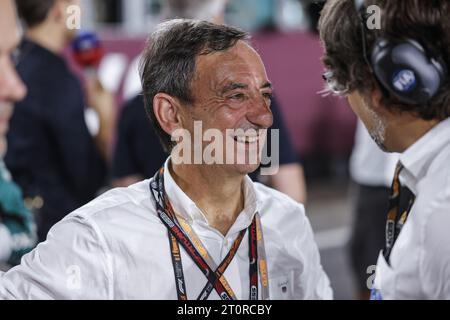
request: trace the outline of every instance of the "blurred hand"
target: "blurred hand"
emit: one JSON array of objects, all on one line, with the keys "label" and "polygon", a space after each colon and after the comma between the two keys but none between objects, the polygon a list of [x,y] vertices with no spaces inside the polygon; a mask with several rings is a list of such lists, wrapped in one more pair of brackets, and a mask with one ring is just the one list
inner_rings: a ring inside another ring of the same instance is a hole
[{"label": "blurred hand", "polygon": [[110,159],[110,146],[112,139],[113,126],[114,122],[115,102],[114,97],[112,93],[104,89],[97,77],[87,77],[86,81],[87,101],[89,106],[98,114],[100,125],[99,131],[96,137],[97,145],[104,156],[106,160]]},{"label": "blurred hand", "polygon": [[97,77],[89,77],[86,81],[87,99],[88,105],[95,110],[98,114],[100,118],[110,119],[113,117],[114,107],[114,98],[112,93],[104,89]]}]

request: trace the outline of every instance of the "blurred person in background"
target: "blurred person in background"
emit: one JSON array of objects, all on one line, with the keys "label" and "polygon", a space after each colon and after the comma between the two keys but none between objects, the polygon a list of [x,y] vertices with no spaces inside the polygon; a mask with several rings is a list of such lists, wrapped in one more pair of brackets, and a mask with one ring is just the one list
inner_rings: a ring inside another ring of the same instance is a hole
[{"label": "blurred person in background", "polygon": [[[328,71],[323,75],[331,91],[347,97],[351,107],[365,125],[371,137],[383,151],[401,153],[396,167],[389,198],[384,249],[379,253],[371,299],[450,299],[450,236],[448,229],[450,222],[450,170],[448,165],[450,157],[450,81],[448,73],[450,69],[450,4],[449,0],[413,0],[409,1],[387,0],[328,0],[320,20],[320,35],[325,49],[324,64]],[[408,204],[404,209],[401,205],[402,187],[410,189]],[[374,20],[379,19],[379,27],[373,27]],[[368,11],[368,5],[375,5],[374,11]]]},{"label": "blurred person in background", "polygon": [[[161,147],[156,134],[152,130],[145,112],[144,104],[142,95],[138,95],[127,102],[122,109],[117,128],[117,141],[114,154],[113,167],[113,185],[117,187],[130,185],[153,175],[167,155]],[[282,117],[280,107],[276,99],[273,99],[271,107],[274,121],[271,128],[279,130],[279,140],[280,164],[279,171],[272,176],[261,177],[258,171],[249,174],[254,181],[259,180],[288,195],[295,200],[302,203],[306,203],[306,185],[303,167],[292,145],[290,136]],[[220,24],[224,24],[227,0],[168,0],[164,15],[165,19],[182,18],[205,20]],[[268,144],[272,144],[270,132],[268,138]]]},{"label": "blurred person in background", "polygon": [[21,256],[31,250],[34,246],[36,242],[35,227],[32,215],[25,206],[20,188],[13,182],[3,160],[7,147],[6,134],[8,130],[10,118],[13,112],[14,103],[24,98],[26,92],[26,88],[16,72],[13,58],[17,56],[17,49],[20,39],[19,23],[17,19],[15,6],[13,0],[2,0],[0,3],[0,33],[2,36],[0,39],[0,269],[19,264]]},{"label": "blurred person in background", "polygon": [[[86,102],[80,82],[69,69],[61,53],[75,36],[76,31],[67,27],[67,6],[78,5],[77,0],[16,0],[19,14],[26,26],[25,36],[20,45],[20,53],[17,69],[28,89],[28,93],[25,99],[17,105],[16,111],[11,121],[11,130],[8,136],[9,149],[6,160],[14,179],[21,187],[30,206],[37,216],[39,241],[45,240],[48,230],[65,215],[93,199],[98,191],[105,183],[107,168],[107,151],[111,136],[112,126],[113,97],[102,88],[98,79],[90,80],[87,85],[87,100]],[[98,132],[93,137],[85,123],[85,108],[86,104],[97,112],[100,124]]]}]

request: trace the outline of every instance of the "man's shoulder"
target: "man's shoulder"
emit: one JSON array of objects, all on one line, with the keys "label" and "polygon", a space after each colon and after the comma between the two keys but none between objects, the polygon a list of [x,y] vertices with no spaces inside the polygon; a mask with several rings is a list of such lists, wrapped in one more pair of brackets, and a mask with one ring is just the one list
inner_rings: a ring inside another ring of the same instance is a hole
[{"label": "man's shoulder", "polygon": [[[17,67],[18,72],[30,91],[29,92],[33,97],[40,96],[52,98],[59,97],[69,101],[75,97],[80,96],[81,88],[81,84],[74,72],[72,72],[63,56],[59,56],[48,51],[30,42],[23,44],[21,60]],[[52,92],[51,96],[48,92]]]},{"label": "man's shoulder", "polygon": [[[22,77],[30,77],[35,80],[44,79],[47,81],[52,81],[56,83],[62,79],[58,78],[55,79],[55,76],[59,76],[72,75],[63,56],[59,56],[31,42],[24,42],[21,47],[21,54],[20,61],[17,68]],[[36,75],[35,72],[41,72]]]},{"label": "man's shoulder", "polygon": [[[291,198],[287,195],[265,185],[254,181],[254,185],[258,200],[262,209],[267,212],[271,212],[279,216],[281,210],[283,215],[294,215],[303,217],[305,214],[305,209],[303,204],[296,201]],[[267,213],[261,212],[261,216]]]},{"label": "man's shoulder", "polygon": [[149,189],[149,180],[145,180],[124,188],[116,188],[108,191],[84,206],[71,213],[68,217],[75,217],[87,221],[92,221],[101,227],[112,223],[117,224],[133,224],[142,219],[151,221],[157,218],[155,208]]},{"label": "man's shoulder", "polygon": [[445,144],[441,150],[438,153],[432,160],[430,164],[429,172],[434,176],[445,174],[442,178],[446,179],[446,182],[448,182],[449,174],[450,172],[448,164],[448,160],[450,156],[450,140],[449,142]]},{"label": "man's shoulder", "polygon": [[[417,184],[417,192],[415,202],[412,210],[421,213],[416,215],[416,219],[426,225],[432,225],[439,222],[435,219],[447,219],[450,215],[450,168],[448,165],[448,160],[450,157],[450,144],[446,144],[439,152],[437,155],[432,158],[424,170],[423,168],[424,174],[419,180]],[[431,221],[436,221],[432,223]]]},{"label": "man's shoulder", "polygon": [[[428,198],[444,198],[448,201],[448,197],[450,193],[450,168],[448,165],[448,160],[450,157],[450,143],[447,143],[431,161],[428,167],[424,176],[419,183],[420,188],[419,192],[419,196],[425,195]],[[447,204],[450,205],[450,202]]]}]

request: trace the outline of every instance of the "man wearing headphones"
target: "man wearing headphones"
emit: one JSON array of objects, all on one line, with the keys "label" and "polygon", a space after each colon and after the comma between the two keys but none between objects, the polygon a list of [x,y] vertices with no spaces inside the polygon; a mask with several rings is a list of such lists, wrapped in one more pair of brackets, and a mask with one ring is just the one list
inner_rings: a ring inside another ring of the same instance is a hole
[{"label": "man wearing headphones", "polygon": [[[450,2],[443,0],[430,1],[424,0],[401,1],[395,0],[329,0],[324,8],[319,26],[321,37],[325,50],[324,63],[327,69],[324,77],[331,91],[347,97],[352,108],[366,126],[370,134],[379,147],[385,151],[402,153],[396,171],[389,200],[385,249],[379,254],[372,299],[450,299],[450,212],[450,170],[448,165],[450,158],[450,86],[448,72],[450,52]],[[405,207],[399,206],[406,193],[400,191],[402,186],[408,188],[412,193]],[[380,28],[373,27],[377,14],[380,19]]]}]

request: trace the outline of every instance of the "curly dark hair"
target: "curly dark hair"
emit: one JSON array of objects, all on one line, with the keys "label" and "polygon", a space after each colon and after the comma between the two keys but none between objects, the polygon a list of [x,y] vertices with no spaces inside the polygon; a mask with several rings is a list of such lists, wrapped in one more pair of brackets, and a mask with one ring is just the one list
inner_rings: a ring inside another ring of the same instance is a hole
[{"label": "curly dark hair", "polygon": [[[334,79],[340,88],[346,88],[348,92],[358,90],[365,95],[378,85],[363,56],[363,46],[359,15],[356,10],[354,0],[328,0],[321,14],[319,25],[320,36],[325,50],[323,61],[324,65],[332,72]],[[381,29],[367,30],[367,48],[373,48],[376,38],[381,37],[393,40],[400,40],[406,38],[413,38],[420,42],[430,54],[441,58],[448,68],[450,64],[450,1],[446,0],[365,0],[365,6],[376,5],[382,10]],[[426,105],[408,105],[401,103],[394,97],[383,96],[383,104],[391,110],[412,112],[422,119],[427,120],[437,119],[442,120],[450,117],[450,81],[447,73],[444,83],[434,98]]]}]

